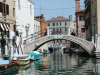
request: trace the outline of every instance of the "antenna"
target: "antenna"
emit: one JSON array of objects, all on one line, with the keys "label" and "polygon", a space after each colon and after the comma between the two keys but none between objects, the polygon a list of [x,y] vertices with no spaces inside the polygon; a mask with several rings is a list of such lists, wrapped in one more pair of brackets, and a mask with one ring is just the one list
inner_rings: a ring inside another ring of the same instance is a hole
[{"label": "antenna", "polygon": [[41,13],[41,1],[40,3],[40,15]]},{"label": "antenna", "polygon": [[63,15],[63,9],[62,11],[62,17]]}]

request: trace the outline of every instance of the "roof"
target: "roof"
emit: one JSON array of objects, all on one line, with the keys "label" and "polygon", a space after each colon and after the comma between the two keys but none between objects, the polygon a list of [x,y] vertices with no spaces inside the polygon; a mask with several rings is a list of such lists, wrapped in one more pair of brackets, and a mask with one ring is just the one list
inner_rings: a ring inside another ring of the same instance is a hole
[{"label": "roof", "polygon": [[85,10],[81,10],[76,12],[75,11],[75,15],[79,13],[83,13],[83,15]]},{"label": "roof", "polygon": [[27,0],[31,3],[33,4],[35,3],[31,0]]},{"label": "roof", "polygon": [[80,10],[75,13],[84,13],[85,10]]},{"label": "roof", "polygon": [[55,18],[54,17],[51,19],[46,21],[49,22],[60,21],[69,21],[69,19],[63,17],[63,16],[59,16]]}]

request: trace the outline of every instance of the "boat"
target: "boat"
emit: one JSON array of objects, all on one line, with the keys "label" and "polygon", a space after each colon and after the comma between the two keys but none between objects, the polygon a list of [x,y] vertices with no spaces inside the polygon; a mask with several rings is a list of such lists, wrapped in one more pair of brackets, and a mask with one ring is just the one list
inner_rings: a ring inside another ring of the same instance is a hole
[{"label": "boat", "polygon": [[17,63],[19,65],[25,65],[30,63],[30,58],[32,57],[28,54],[21,54],[17,55],[19,54],[14,54],[11,61],[13,63]]},{"label": "boat", "polygon": [[29,69],[30,65],[31,67],[30,63],[26,65],[19,65],[17,69],[20,71],[21,70],[25,70]]},{"label": "boat", "polygon": [[52,53],[54,52],[55,46],[51,45],[48,47],[49,52]]},{"label": "boat", "polygon": [[[8,60],[1,59],[0,62],[0,75],[8,75],[12,75],[18,72],[17,68],[17,64],[16,63],[12,63]],[[11,73],[12,73],[13,74],[11,74]]]},{"label": "boat", "polygon": [[31,56],[31,60],[36,60],[40,59],[42,54],[37,51],[32,51],[25,53],[28,54]]}]

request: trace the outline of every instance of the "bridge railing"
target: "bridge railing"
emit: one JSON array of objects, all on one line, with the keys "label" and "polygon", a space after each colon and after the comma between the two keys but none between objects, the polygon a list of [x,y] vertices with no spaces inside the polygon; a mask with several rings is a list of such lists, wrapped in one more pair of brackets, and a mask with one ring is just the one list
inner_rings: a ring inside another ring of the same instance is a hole
[{"label": "bridge railing", "polygon": [[25,45],[30,45],[28,44],[32,43],[40,38],[44,36],[46,36],[47,32],[46,34],[46,30],[44,30],[41,32],[42,31],[36,32],[34,33],[25,37],[22,37],[22,44]]},{"label": "bridge railing", "polygon": [[[48,30],[43,30],[41,33],[41,31],[33,33],[35,34],[28,35],[27,39],[26,37],[21,38],[24,39],[22,41],[24,45],[28,45],[28,44],[37,40],[42,37],[46,36],[48,34],[47,31]],[[89,34],[85,32],[80,31],[79,30],[77,34],[75,31],[73,35],[72,31],[73,33],[73,29],[70,29],[70,35],[72,35],[82,39],[86,40],[90,42],[94,42],[94,39],[92,34]],[[68,35],[68,29],[62,28],[62,31],[58,30],[59,31],[55,30],[51,30],[53,29],[49,30],[49,35]]]}]

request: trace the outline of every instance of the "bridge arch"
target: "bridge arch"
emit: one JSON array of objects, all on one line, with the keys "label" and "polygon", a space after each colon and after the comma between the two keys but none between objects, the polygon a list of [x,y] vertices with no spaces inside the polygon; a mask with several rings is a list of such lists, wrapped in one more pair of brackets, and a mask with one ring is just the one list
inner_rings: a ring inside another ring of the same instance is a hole
[{"label": "bridge arch", "polygon": [[[94,55],[95,47],[96,46],[92,43],[82,39],[78,38],[74,36],[68,35],[51,35],[43,37],[39,39],[38,40],[38,44],[36,44],[37,46],[32,49],[35,50],[36,50],[44,44],[50,41],[57,40],[61,40],[59,39],[63,40],[67,40],[75,43],[79,45],[83,48],[85,48],[83,49],[87,51],[87,53],[91,54],[89,55]],[[42,43],[41,41],[42,39]],[[44,40],[44,41],[43,42],[43,40]]]}]

